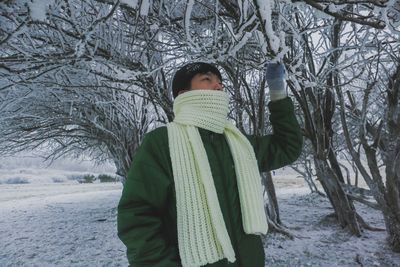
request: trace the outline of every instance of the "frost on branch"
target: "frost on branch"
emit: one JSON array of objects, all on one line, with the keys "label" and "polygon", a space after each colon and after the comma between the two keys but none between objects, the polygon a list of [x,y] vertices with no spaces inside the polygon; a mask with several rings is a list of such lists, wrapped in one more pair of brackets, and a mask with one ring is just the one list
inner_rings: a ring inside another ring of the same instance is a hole
[{"label": "frost on branch", "polygon": [[28,7],[29,7],[30,15],[33,20],[44,21],[46,18],[46,14],[48,11],[49,7],[53,4],[54,0],[45,1],[41,0],[33,0],[31,1],[27,1]]},{"label": "frost on branch", "polygon": [[278,54],[280,45],[280,39],[275,33],[272,27],[272,15],[271,17],[272,12],[271,9],[274,4],[274,2],[270,0],[256,0],[256,5],[258,8],[259,13],[261,20],[262,25],[263,23],[264,34],[266,35],[268,44],[270,48],[274,54]]}]

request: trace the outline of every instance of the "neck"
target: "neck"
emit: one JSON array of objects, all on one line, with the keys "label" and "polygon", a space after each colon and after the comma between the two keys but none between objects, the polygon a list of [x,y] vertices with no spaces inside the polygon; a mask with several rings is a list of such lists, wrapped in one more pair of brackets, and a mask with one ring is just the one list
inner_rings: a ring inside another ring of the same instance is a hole
[{"label": "neck", "polygon": [[211,90],[191,90],[180,95],[175,99],[173,109],[175,116],[174,122],[185,125],[189,125],[208,130],[218,133],[222,133],[225,128],[227,121],[227,115],[229,111],[229,99],[227,93],[223,91]]}]

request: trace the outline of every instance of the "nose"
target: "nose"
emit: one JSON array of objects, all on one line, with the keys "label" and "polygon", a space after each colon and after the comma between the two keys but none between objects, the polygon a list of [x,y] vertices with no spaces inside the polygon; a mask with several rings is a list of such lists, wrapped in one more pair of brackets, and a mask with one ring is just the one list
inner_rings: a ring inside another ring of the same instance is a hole
[{"label": "nose", "polygon": [[224,87],[222,83],[223,82],[217,81],[214,83],[213,89],[216,90],[223,90]]}]

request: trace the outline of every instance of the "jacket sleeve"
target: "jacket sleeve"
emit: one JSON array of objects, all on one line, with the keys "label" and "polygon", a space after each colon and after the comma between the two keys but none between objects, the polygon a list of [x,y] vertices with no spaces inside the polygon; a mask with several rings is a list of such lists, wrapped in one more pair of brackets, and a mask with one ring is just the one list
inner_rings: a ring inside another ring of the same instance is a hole
[{"label": "jacket sleeve", "polygon": [[166,206],[167,193],[171,184],[166,176],[162,163],[157,158],[158,153],[157,146],[148,134],[144,139],[142,144],[136,153],[133,160],[125,182],[121,198],[118,207],[118,235],[121,240],[127,247],[127,255],[129,263],[135,267],[176,267],[181,266],[179,255],[176,246],[169,245],[163,229],[163,225],[161,215]]},{"label": "jacket sleeve", "polygon": [[275,101],[271,101],[268,105],[270,112],[270,121],[272,125],[273,134],[262,136],[247,136],[254,149],[259,166],[260,171],[264,172],[280,168],[293,162],[298,158],[302,150],[303,139],[300,127],[295,116],[293,103],[289,97]]}]

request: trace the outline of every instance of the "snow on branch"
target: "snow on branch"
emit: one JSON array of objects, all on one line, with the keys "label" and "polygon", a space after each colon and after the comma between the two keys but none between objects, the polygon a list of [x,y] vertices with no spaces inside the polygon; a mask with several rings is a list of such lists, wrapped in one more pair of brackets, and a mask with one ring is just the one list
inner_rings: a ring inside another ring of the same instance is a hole
[{"label": "snow on branch", "polygon": [[33,20],[37,20],[44,21],[46,18],[46,14],[49,8],[53,3],[55,1],[47,1],[37,0],[33,0],[31,1],[26,1],[28,5],[30,13],[30,15]]},{"label": "snow on branch", "polygon": [[339,5],[350,4],[372,4],[376,6],[383,7],[387,6],[385,4],[389,1],[387,0],[319,0],[315,2],[323,3]]},{"label": "snow on branch", "polygon": [[[304,0],[304,2],[316,9],[326,14],[341,20],[346,21],[353,22],[362,25],[367,25],[374,28],[379,29],[383,29],[386,27],[386,23],[382,19],[377,18],[373,15],[363,15],[351,12],[348,10],[349,6],[339,7],[335,5],[352,4],[367,3],[375,5],[381,7],[385,7],[386,0],[376,1],[372,0],[368,1],[360,1],[354,0],[346,1],[348,0],[338,1],[324,1]],[[298,1],[293,1],[294,3]]]},{"label": "snow on branch", "polygon": [[271,15],[272,13],[271,9],[274,4],[273,0],[254,0],[253,2],[256,8],[257,14],[261,22],[261,26],[263,34],[268,44],[268,46],[273,54],[278,54],[280,46],[280,40],[276,34],[275,33],[272,27],[272,19]]}]

